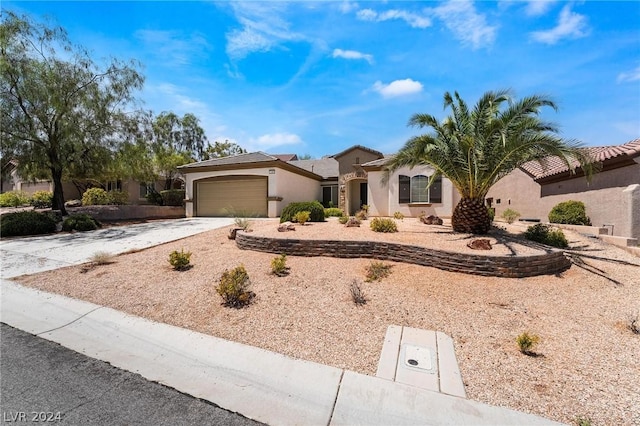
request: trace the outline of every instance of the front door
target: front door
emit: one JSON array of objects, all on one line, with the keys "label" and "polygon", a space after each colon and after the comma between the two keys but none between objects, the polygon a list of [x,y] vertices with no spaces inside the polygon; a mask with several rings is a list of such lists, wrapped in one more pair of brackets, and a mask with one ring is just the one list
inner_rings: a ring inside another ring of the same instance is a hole
[{"label": "front door", "polygon": [[367,192],[368,192],[367,182],[361,182],[360,185],[360,206],[368,204],[368,196]]}]

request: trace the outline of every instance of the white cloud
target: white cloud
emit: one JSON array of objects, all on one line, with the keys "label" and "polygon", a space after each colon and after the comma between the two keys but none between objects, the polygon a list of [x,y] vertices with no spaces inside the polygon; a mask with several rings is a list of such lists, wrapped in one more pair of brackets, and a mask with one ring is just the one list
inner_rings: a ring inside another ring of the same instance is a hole
[{"label": "white cloud", "polygon": [[226,52],[233,59],[241,59],[254,52],[265,52],[287,41],[294,41],[305,40],[304,36],[290,30],[290,24],[280,17],[287,5],[279,2],[234,2],[230,4],[242,28],[234,30],[226,34],[227,42]]},{"label": "white cloud", "polygon": [[485,16],[477,12],[472,2],[466,1],[451,0],[433,9],[434,14],[443,21],[445,25],[454,35],[454,37],[465,43],[471,44],[474,48],[478,48],[484,45],[491,45],[495,40],[497,27],[488,25]]},{"label": "white cloud", "polygon": [[421,92],[424,86],[419,82],[409,79],[405,79],[403,80],[396,80],[388,84],[384,84],[377,80],[372,87],[373,90],[381,94],[385,98],[389,98],[413,94]]},{"label": "white cloud", "polygon": [[335,58],[352,59],[358,60],[361,59],[366,60],[369,64],[373,64],[373,56],[369,54],[365,54],[357,51],[350,50],[334,49],[332,56]]},{"label": "white cloud", "polygon": [[139,30],[134,33],[134,37],[142,41],[146,46],[147,50],[153,52],[162,58],[163,62],[178,66],[190,64],[192,56],[201,55],[209,49],[210,47],[205,37],[198,33],[193,33],[187,36],[176,31]]},{"label": "white cloud", "polygon": [[263,151],[269,150],[276,147],[287,145],[297,145],[302,143],[301,139],[298,135],[290,133],[275,133],[271,134],[266,134],[262,135],[257,138],[250,138],[247,145],[250,147],[250,151],[256,150]]},{"label": "white cloud", "polygon": [[357,18],[365,21],[380,22],[397,19],[406,21],[405,22],[413,28],[426,28],[431,26],[431,21],[428,17],[409,12],[402,10],[398,10],[394,9],[379,13],[371,9],[361,9],[356,13]]},{"label": "white cloud", "polygon": [[630,71],[626,72],[623,72],[618,75],[617,80],[618,83],[625,82],[630,82],[639,81],[640,79],[640,66],[639,66],[634,69]]},{"label": "white cloud", "polygon": [[339,6],[339,10],[343,13],[348,13],[359,8],[359,7],[358,3],[346,0],[342,2],[341,2]]},{"label": "white cloud", "polygon": [[525,13],[529,16],[540,16],[545,14],[556,2],[556,0],[531,0],[533,1],[528,1],[525,9]]},{"label": "white cloud", "polygon": [[566,5],[560,13],[556,27],[545,31],[538,31],[531,33],[531,37],[536,41],[547,44],[554,44],[564,38],[578,38],[586,36],[588,33],[587,17],[573,12],[572,13],[570,5]]}]

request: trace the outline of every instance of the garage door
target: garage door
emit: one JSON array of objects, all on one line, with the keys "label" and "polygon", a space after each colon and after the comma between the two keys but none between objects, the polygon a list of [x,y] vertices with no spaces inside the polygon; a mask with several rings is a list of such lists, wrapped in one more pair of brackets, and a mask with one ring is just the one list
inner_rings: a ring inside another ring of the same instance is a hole
[{"label": "garage door", "polygon": [[196,216],[228,216],[267,217],[267,177],[236,177],[232,178],[218,178],[197,183],[196,194]]}]

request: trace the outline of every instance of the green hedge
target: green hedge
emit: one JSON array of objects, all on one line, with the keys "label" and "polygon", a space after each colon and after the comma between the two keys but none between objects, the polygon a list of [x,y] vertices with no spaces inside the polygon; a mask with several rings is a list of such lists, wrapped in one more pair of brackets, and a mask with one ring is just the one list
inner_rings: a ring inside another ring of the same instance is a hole
[{"label": "green hedge", "polygon": [[183,206],[185,197],[185,190],[177,189],[173,189],[169,190],[164,190],[160,192],[162,199],[163,205],[168,206]]},{"label": "green hedge", "polygon": [[310,222],[323,222],[325,218],[324,212],[324,208],[321,203],[317,201],[311,202],[297,202],[291,203],[284,208],[281,214],[280,220],[281,224],[283,222],[292,221],[294,216],[299,212],[306,211],[310,212]]},{"label": "green hedge", "polygon": [[19,191],[11,191],[0,194],[0,207],[17,207],[29,204],[30,200],[29,196],[25,192]]},{"label": "green hedge", "polygon": [[564,233],[559,229],[553,229],[549,226],[544,224],[537,224],[527,228],[524,234],[526,239],[559,248],[567,248],[569,245]]},{"label": "green hedge", "polygon": [[52,233],[56,231],[56,222],[49,216],[38,212],[30,211],[22,211],[3,215],[0,219],[0,233],[3,237],[14,236],[34,235]]},{"label": "green hedge", "polygon": [[562,202],[553,207],[548,216],[550,222],[554,223],[591,226],[591,220],[587,217],[584,202],[570,200],[565,202]]},{"label": "green hedge", "polygon": [[86,214],[79,214],[75,215],[71,215],[65,219],[62,226],[62,230],[67,232],[74,231],[79,231],[81,232],[95,230],[102,226],[99,222],[92,217]]},{"label": "green hedge", "polygon": [[327,217],[340,217],[344,216],[344,212],[342,209],[333,207],[334,208],[325,208],[324,211],[324,216]]},{"label": "green hedge", "polygon": [[53,199],[53,193],[49,191],[36,191],[31,198],[30,203],[34,208],[38,209],[51,208]]}]

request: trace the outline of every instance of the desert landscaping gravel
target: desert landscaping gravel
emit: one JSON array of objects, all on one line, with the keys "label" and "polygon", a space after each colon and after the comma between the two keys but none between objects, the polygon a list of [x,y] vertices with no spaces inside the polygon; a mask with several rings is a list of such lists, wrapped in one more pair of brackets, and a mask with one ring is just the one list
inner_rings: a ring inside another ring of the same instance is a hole
[{"label": "desert landscaping gravel", "polygon": [[[436,268],[392,262],[391,275],[379,281],[365,282],[365,273],[372,259],[340,259],[328,257],[287,257],[290,274],[281,278],[270,273],[270,264],[275,255],[241,250],[228,237],[227,227],[134,253],[116,256],[111,264],[92,267],[78,266],[17,278],[21,284],[78,298],[133,314],[303,359],[374,375],[387,326],[401,325],[445,332],[454,339],[456,354],[469,398],[576,425],[577,418],[590,419],[592,425],[640,425],[640,335],[634,334],[628,324],[631,317],[640,313],[640,258],[590,237],[565,230],[571,248],[568,253],[575,259],[573,267],[559,275],[514,279],[476,276],[443,271]],[[415,219],[398,220],[400,233],[379,235],[370,230],[366,220],[360,228],[346,228],[333,218],[323,223],[311,223],[286,233],[278,233],[276,220],[257,220],[252,223],[253,234],[285,238],[383,240],[480,254],[466,246],[471,236],[452,233],[449,226],[424,226]],[[215,289],[223,272],[242,264],[247,268],[256,297],[253,304],[243,309],[224,308]],[[487,255],[534,254],[540,249],[512,240],[525,227],[503,225],[511,234],[492,232],[489,236],[495,248]],[[169,252],[182,249],[192,252],[192,268],[181,272],[173,271],[168,262]],[[525,330],[542,338],[532,357],[520,353],[514,339]],[[357,307],[350,298],[349,287],[356,279],[369,301]]]}]

